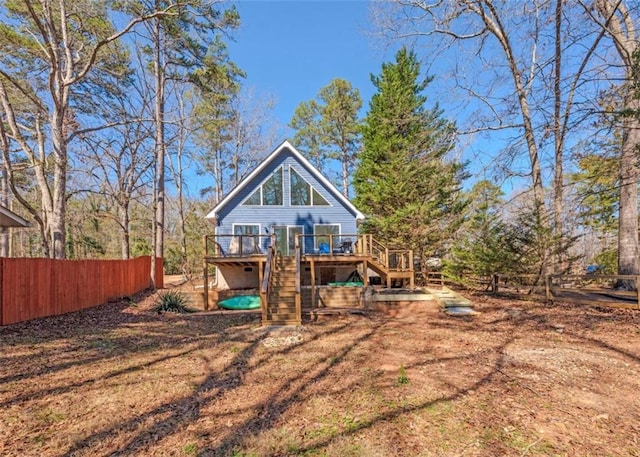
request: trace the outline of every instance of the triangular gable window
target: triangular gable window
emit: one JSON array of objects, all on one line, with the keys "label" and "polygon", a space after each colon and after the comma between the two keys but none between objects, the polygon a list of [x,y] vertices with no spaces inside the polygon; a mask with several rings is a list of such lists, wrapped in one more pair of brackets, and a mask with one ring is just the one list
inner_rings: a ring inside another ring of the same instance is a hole
[{"label": "triangular gable window", "polygon": [[292,168],[290,168],[290,188],[291,206],[329,206],[328,201],[312,186]]},{"label": "triangular gable window", "polygon": [[280,167],[270,175],[242,204],[245,206],[283,206],[283,168]]}]

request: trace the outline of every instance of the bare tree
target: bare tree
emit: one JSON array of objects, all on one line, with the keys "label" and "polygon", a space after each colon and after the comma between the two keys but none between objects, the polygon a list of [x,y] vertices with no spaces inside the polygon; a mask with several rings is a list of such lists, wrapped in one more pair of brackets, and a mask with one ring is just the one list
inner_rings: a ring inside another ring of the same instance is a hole
[{"label": "bare tree", "polygon": [[[121,29],[116,29],[108,17],[107,7],[100,2],[53,0],[40,1],[25,0],[17,3],[5,3],[0,12],[1,17],[11,16],[11,20],[3,20],[5,26],[1,33],[5,62],[20,62],[19,66],[8,64],[0,65],[0,101],[6,124],[6,137],[19,147],[33,168],[40,192],[40,209],[16,195],[18,199],[30,212],[41,227],[46,254],[56,258],[65,258],[65,233],[69,145],[80,129],[76,115],[82,108],[77,101],[82,93],[90,99],[91,87],[96,87],[97,81],[92,79],[100,74],[115,76],[125,68],[124,56],[117,41],[137,24],[155,17],[171,14],[176,4],[171,3],[162,8],[142,12],[136,15]],[[30,110],[24,110],[20,102],[28,99]],[[5,167],[10,169],[12,161],[5,161]]]},{"label": "bare tree", "polygon": [[[395,6],[378,16],[384,18],[383,29],[388,37],[422,39],[437,50],[436,55],[439,62],[444,62],[443,53],[454,62],[454,79],[457,85],[487,115],[471,119],[475,124],[468,132],[491,132],[514,129],[520,132],[506,151],[518,153],[523,138],[529,166],[527,174],[530,179],[534,205],[543,217],[543,227],[553,227],[557,240],[563,237],[564,162],[567,137],[579,122],[574,117],[575,110],[592,101],[594,95],[583,88],[593,71],[592,60],[604,34],[593,27],[577,33],[570,20],[578,21],[583,10],[568,10],[567,2],[539,0],[528,2],[495,2],[491,0],[471,0],[428,2],[421,0],[396,0]],[[549,138],[553,138],[552,170],[554,194],[553,199],[553,224],[545,217],[544,150]],[[501,159],[501,167],[513,162]],[[556,269],[561,264],[559,255],[555,260]]]},{"label": "bare tree", "polygon": [[180,239],[181,261],[182,274],[186,279],[190,280],[192,276],[188,255],[186,229],[185,195],[187,191],[187,185],[185,179],[185,168],[189,165],[185,163],[188,157],[187,150],[187,143],[191,133],[190,118],[184,95],[184,86],[178,86],[176,89],[180,92],[177,98],[177,119],[173,121],[176,131],[175,136],[171,142],[172,146],[171,149],[173,153],[168,156],[168,163],[169,167],[177,193],[176,199],[177,203],[179,234]]},{"label": "bare tree", "polygon": [[[636,28],[640,18],[640,11],[637,5],[632,10],[624,0],[595,0],[594,5],[597,13],[593,14],[590,5],[583,4],[585,9],[612,41],[620,62],[613,63],[612,68],[619,64],[622,69],[622,83],[616,87],[621,107],[617,110],[622,136],[619,165],[620,196],[619,205],[618,248],[618,273],[636,275],[640,273],[639,256],[640,252],[638,237],[638,182],[640,178],[639,152],[640,142],[640,77],[638,73],[640,53],[640,37]],[[622,286],[631,288],[636,286],[630,283],[621,283]]]},{"label": "bare tree", "polygon": [[88,174],[92,186],[86,191],[100,195],[109,201],[109,208],[114,207],[114,211],[107,210],[99,212],[101,216],[115,221],[121,232],[120,243],[121,258],[126,259],[131,256],[131,205],[135,199],[147,199],[151,197],[148,191],[152,173],[150,173],[154,163],[152,149],[154,131],[150,119],[151,105],[150,94],[142,78],[136,78],[135,84],[130,85],[126,94],[122,94],[111,101],[105,101],[108,105],[107,111],[115,118],[124,120],[119,125],[94,135],[83,136],[82,143],[85,147],[78,155],[82,165],[78,172]]},{"label": "bare tree", "polygon": [[273,109],[276,101],[270,96],[256,96],[253,89],[245,89],[240,91],[236,97],[231,100],[232,122],[229,128],[229,148],[232,177],[230,186],[236,186],[257,163],[262,157],[272,150],[275,144],[277,127],[273,115]]},{"label": "bare tree", "polygon": [[[218,60],[217,50],[226,48],[220,37],[228,33],[239,25],[239,17],[234,6],[223,10],[221,1],[190,0],[178,9],[175,16],[159,16],[146,23],[146,30],[139,32],[148,40],[149,60],[152,70],[154,84],[153,88],[154,94],[155,155],[154,206],[155,216],[153,226],[153,252],[151,270],[152,281],[156,282],[156,259],[164,257],[165,211],[166,198],[165,175],[167,148],[166,127],[167,85],[171,82],[200,85],[204,82],[210,82],[218,76],[217,69],[227,64]],[[148,4],[147,8],[157,8],[165,4],[166,0],[145,0],[139,4]],[[137,2],[131,7],[135,11],[138,7]]]}]

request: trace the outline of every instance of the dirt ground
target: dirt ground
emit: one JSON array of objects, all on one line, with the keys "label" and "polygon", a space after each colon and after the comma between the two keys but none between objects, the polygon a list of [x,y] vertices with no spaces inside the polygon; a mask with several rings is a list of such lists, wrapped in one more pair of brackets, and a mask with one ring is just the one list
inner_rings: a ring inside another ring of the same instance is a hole
[{"label": "dirt ground", "polygon": [[434,302],[417,302],[403,306],[394,318],[378,313],[329,317],[297,327],[261,327],[258,314],[159,314],[152,309],[156,296],[141,296],[89,310],[0,328],[0,455],[7,456],[190,456],[640,456],[640,312],[580,306],[501,300],[478,296],[470,297],[481,314],[471,317],[450,317],[440,311]]}]

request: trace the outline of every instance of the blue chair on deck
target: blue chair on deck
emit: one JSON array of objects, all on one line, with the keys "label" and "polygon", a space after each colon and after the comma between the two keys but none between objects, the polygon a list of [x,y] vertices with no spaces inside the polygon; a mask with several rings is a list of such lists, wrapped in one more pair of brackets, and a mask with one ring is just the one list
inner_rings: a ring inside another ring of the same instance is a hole
[{"label": "blue chair on deck", "polygon": [[319,242],[318,250],[320,254],[329,254],[330,250],[330,248],[329,244],[325,242],[321,242],[320,244]]}]

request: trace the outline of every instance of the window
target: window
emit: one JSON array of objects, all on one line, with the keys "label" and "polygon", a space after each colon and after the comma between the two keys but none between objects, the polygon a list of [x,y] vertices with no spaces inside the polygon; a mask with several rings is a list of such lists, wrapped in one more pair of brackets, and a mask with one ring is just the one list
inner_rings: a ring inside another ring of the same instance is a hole
[{"label": "window", "polygon": [[290,170],[291,205],[296,206],[311,206],[311,197],[310,186],[292,167]]},{"label": "window", "polygon": [[320,194],[315,188],[312,188],[312,199],[313,197],[312,205],[317,206],[329,206],[329,204],[327,200],[323,197]]},{"label": "window", "polygon": [[262,195],[263,199],[262,204],[272,206],[279,205],[283,205],[283,191],[282,187],[283,181],[282,175],[284,170],[281,167],[273,173],[262,186]]},{"label": "window", "polygon": [[250,197],[246,199],[243,205],[261,205],[261,188],[258,188]]},{"label": "window", "polygon": [[233,237],[231,237],[230,243],[228,249],[230,255],[246,255],[259,254],[260,252],[259,246],[260,224],[233,224]]},{"label": "window", "polygon": [[260,224],[233,224],[233,235],[260,235]]},{"label": "window", "polygon": [[290,188],[291,206],[329,206],[328,201],[298,173],[291,166],[290,171]]},{"label": "window", "polygon": [[281,166],[269,176],[258,188],[255,192],[250,195],[242,204],[245,206],[279,206],[283,205],[283,168]]},{"label": "window", "polygon": [[[320,244],[325,244],[327,249],[332,245],[332,242],[337,240],[337,237],[333,237],[333,235],[340,235],[340,225],[336,224],[314,224],[315,244],[315,248],[320,250]],[[330,239],[334,238],[333,240]]]}]

